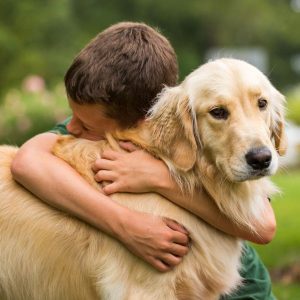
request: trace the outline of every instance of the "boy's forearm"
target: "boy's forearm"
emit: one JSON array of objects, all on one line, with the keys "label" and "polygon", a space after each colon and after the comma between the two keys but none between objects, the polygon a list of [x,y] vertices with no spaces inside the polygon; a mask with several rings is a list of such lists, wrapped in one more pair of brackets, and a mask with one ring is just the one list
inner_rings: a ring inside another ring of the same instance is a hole
[{"label": "boy's forearm", "polygon": [[[74,170],[70,166],[60,159],[52,155],[50,151],[41,151],[37,150],[35,154],[33,149],[28,154],[26,144],[16,156],[12,166],[12,172],[15,179],[17,181],[45,202],[51,205],[69,213],[81,219],[103,231],[111,235],[116,236],[120,225],[118,221],[122,219],[127,209],[114,202],[91,186]],[[44,148],[51,147],[51,142]],[[56,141],[53,136],[53,143]]]},{"label": "boy's forearm", "polygon": [[141,258],[160,271],[165,272],[170,270],[181,262],[184,256],[188,251],[188,233],[184,228],[174,221],[149,214],[134,211],[120,205],[91,186],[73,169],[67,163],[51,154],[51,150],[57,138],[55,135],[45,134],[34,138],[28,142],[21,148],[14,161],[11,168],[14,178],[42,200],[83,220],[120,241],[131,252]]},{"label": "boy's forearm", "polygon": [[265,200],[266,210],[265,208],[264,225],[256,224],[252,224],[256,230],[256,233],[247,228],[243,228],[230,219],[220,211],[216,205],[206,192],[201,190],[194,191],[193,195],[189,195],[183,194],[178,186],[172,178],[168,178],[164,181],[156,182],[156,186],[155,191],[167,198],[174,203],[186,209],[199,217],[214,227],[228,234],[259,244],[264,244],[270,242],[274,237],[276,229],[276,223],[274,213],[270,204],[267,198]]}]

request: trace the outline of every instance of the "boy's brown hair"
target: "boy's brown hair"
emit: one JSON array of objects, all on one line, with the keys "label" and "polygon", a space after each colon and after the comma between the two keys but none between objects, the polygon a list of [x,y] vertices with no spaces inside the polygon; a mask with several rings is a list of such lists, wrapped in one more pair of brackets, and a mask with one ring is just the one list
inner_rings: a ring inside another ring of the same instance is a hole
[{"label": "boy's brown hair", "polygon": [[168,40],[152,28],[142,23],[123,22],[112,26],[97,35],[77,56],[68,70],[65,76],[65,84],[68,97],[73,101],[79,104],[103,104],[106,115],[117,120],[122,127],[128,127],[132,126],[145,116],[156,96],[160,92],[164,85],[172,86],[176,84],[178,75],[178,66],[175,52]]}]

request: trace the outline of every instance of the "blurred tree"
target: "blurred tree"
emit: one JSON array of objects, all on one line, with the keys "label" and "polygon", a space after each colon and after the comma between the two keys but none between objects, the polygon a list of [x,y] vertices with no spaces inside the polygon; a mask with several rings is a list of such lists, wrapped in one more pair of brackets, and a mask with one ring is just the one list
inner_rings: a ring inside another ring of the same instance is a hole
[{"label": "blurred tree", "polygon": [[0,63],[1,67],[0,80],[0,92],[4,92],[10,87],[18,84],[29,73],[36,73],[44,77],[49,85],[61,80],[67,67],[75,54],[95,35],[109,25],[123,20],[142,21],[158,28],[170,39],[178,54],[182,77],[205,61],[205,52],[212,47],[263,47],[269,55],[270,75],[272,81],[281,88],[299,81],[299,75],[291,67],[290,60],[293,55],[299,54],[300,46],[297,30],[300,26],[299,12],[292,9],[289,0],[246,0],[242,1],[236,0],[221,1],[217,0],[204,1],[192,0],[185,1],[175,0],[84,0],[29,0],[23,1],[5,0],[0,2]]},{"label": "blurred tree", "polygon": [[62,77],[74,50],[74,44],[76,44],[76,27],[69,13],[70,9],[69,7],[71,2],[67,0],[33,0],[19,1],[8,0],[0,2],[0,62],[1,66],[0,81],[0,90],[16,85],[28,74],[33,73],[37,73],[45,78],[50,82],[56,81]]}]

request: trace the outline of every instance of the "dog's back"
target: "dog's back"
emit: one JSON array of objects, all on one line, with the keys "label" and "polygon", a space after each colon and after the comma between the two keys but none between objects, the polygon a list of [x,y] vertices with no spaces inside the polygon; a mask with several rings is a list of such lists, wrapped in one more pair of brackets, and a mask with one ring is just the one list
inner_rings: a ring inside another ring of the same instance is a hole
[{"label": "dog's back", "polygon": [[90,233],[93,229],[78,221],[51,208],[36,198],[13,180],[10,170],[10,164],[18,148],[3,146],[0,149],[0,299],[22,300],[29,299],[96,299],[96,293],[89,279],[90,271],[84,254],[88,253],[88,248],[83,254],[82,249],[88,245]]},{"label": "dog's back", "polygon": [[[229,237],[207,225],[191,214],[155,194],[132,195],[128,194],[116,194],[113,199],[131,208],[172,218],[186,226],[191,233],[192,243],[191,250],[182,263],[172,271],[167,273],[160,273],[130,253],[116,241],[78,220],[55,210],[43,203],[13,181],[10,171],[10,163],[18,149],[4,146],[0,148],[0,284],[0,298],[17,300],[54,299],[178,299],[213,299],[218,297],[219,293],[229,292],[240,281],[238,271],[240,247],[236,239]],[[89,158],[93,158],[99,151],[99,143],[68,139],[59,146],[66,160],[74,161],[74,156],[79,155],[75,161],[80,161],[83,148]],[[82,166],[80,172],[89,172],[90,163],[87,159]],[[72,157],[68,157],[68,149],[72,149]],[[214,244],[218,240],[218,247]]]}]

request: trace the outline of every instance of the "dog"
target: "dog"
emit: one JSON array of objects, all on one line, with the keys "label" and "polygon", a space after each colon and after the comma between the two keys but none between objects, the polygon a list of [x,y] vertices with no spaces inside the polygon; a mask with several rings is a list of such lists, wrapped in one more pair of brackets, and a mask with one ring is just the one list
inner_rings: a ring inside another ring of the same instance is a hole
[{"label": "dog", "polygon": [[[191,249],[180,264],[170,272],[160,273],[131,253],[117,241],[86,224],[66,214],[49,207],[14,181],[10,172],[10,165],[17,151],[16,147],[2,146],[0,150],[0,299],[23,300],[53,299],[64,300],[114,299],[147,300],[168,299],[172,300],[217,299],[223,294],[229,294],[241,284],[239,272],[242,247],[241,241],[218,230],[157,194],[149,193],[140,195],[119,193],[112,196],[113,200],[133,209],[171,218],[184,225],[190,233],[192,241]],[[121,151],[117,140],[129,140],[164,161],[183,191],[190,192],[200,186],[210,194],[221,211],[239,225],[252,228],[253,219],[260,223],[264,209],[262,200],[276,192],[276,188],[267,177],[275,173],[278,167],[278,155],[283,155],[286,148],[284,129],[284,98],[260,71],[246,62],[234,59],[224,58],[206,63],[193,72],[177,87],[166,87],[158,97],[145,122],[135,128],[107,134],[107,140],[96,142],[68,137],[61,137],[52,152],[70,164],[91,184],[97,188],[91,166],[100,153],[108,148]]]}]

